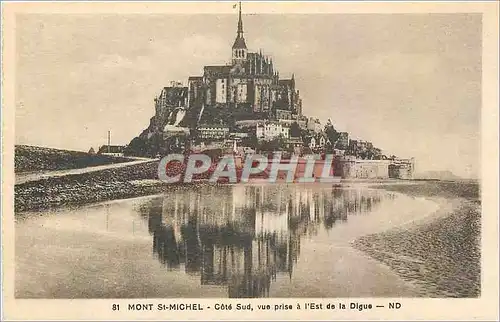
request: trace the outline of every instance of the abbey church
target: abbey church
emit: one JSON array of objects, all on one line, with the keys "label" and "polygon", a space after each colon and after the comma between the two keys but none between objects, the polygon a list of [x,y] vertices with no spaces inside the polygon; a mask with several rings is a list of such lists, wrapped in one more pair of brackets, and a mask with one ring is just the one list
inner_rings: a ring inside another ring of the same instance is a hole
[{"label": "abbey church", "polygon": [[211,66],[205,66],[203,70],[203,76],[190,76],[186,87],[182,84],[173,84],[169,87],[165,87],[155,100],[156,116],[164,116],[159,119],[158,127],[175,108],[182,108],[186,110],[186,116],[181,125],[192,128],[200,123],[214,123],[230,125],[236,121],[247,120],[299,120],[302,116],[302,102],[296,89],[294,75],[289,79],[280,79],[279,74],[274,65],[272,58],[264,55],[260,52],[250,52],[244,37],[243,23],[240,2],[236,35],[231,52],[231,60],[227,65]]}]

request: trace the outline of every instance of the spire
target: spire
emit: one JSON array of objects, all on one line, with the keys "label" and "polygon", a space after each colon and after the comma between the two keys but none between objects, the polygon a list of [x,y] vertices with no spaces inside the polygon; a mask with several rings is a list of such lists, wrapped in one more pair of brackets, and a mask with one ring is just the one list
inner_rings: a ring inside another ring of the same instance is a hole
[{"label": "spire", "polygon": [[237,33],[238,37],[243,37],[243,25],[242,21],[241,6],[241,0],[239,3],[239,13],[238,28]]},{"label": "spire", "polygon": [[239,2],[239,15],[237,32],[237,36],[233,45],[233,49],[247,49],[247,48],[243,35],[243,26],[242,19],[241,6],[241,2]]}]

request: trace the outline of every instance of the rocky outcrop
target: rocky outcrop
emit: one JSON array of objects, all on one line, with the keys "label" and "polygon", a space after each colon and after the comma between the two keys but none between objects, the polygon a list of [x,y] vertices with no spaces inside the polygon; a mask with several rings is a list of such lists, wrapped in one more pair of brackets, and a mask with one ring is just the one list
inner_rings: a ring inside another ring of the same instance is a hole
[{"label": "rocky outcrop", "polygon": [[194,128],[197,123],[199,115],[201,111],[199,108],[189,107],[188,98],[188,88],[180,86],[164,87],[159,96],[155,100],[155,115],[151,118],[148,126],[136,137],[131,141],[125,153],[126,155],[141,156],[155,156],[163,151],[161,149],[170,144],[165,141],[164,135],[166,126],[171,126],[189,128]]}]

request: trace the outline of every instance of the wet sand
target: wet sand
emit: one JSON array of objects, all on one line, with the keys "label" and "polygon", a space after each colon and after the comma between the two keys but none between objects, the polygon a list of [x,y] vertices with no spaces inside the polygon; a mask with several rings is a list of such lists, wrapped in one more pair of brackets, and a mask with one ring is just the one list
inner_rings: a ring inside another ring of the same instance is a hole
[{"label": "wet sand", "polygon": [[406,224],[436,211],[436,204],[425,199],[366,188],[332,188],[327,185],[252,186],[185,187],[186,191],[170,192],[169,194],[107,202],[87,206],[29,213],[16,224],[16,298],[134,298],[267,297],[282,298],[417,297],[419,289],[404,280],[388,267],[366,254],[351,247],[349,242],[365,235],[383,231]]},{"label": "wet sand", "polygon": [[419,288],[419,296],[426,297],[480,297],[481,279],[480,244],[481,216],[478,184],[473,183],[445,182],[422,182],[417,184],[405,185],[382,185],[378,187],[388,190],[401,192],[414,197],[424,197],[437,203],[440,207],[436,212],[414,223],[406,225],[381,233],[368,235],[357,239],[352,243],[354,247],[366,253],[389,267],[401,277]]}]

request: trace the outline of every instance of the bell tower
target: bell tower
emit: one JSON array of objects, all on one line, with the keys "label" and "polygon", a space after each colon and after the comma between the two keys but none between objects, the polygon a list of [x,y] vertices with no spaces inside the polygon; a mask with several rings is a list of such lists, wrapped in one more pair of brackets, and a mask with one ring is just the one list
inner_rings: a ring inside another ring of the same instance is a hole
[{"label": "bell tower", "polygon": [[247,59],[248,50],[243,35],[243,28],[241,8],[241,2],[239,2],[239,17],[238,21],[237,34],[236,38],[232,47],[232,59],[233,65],[240,63],[241,63]]}]

